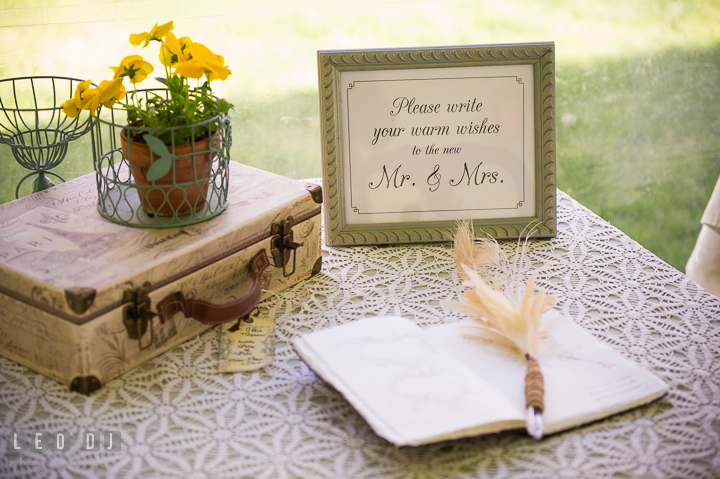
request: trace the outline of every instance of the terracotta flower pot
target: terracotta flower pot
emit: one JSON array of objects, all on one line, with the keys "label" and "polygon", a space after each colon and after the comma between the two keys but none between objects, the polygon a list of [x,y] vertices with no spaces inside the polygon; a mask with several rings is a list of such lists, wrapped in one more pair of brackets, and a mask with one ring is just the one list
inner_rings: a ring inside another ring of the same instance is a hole
[{"label": "terracotta flower pot", "polygon": [[141,202],[143,210],[149,214],[169,217],[185,215],[201,210],[205,205],[207,196],[212,159],[211,142],[220,141],[218,132],[208,138],[193,143],[175,146],[173,151],[169,146],[168,150],[176,155],[173,168],[164,176],[152,182],[147,180],[147,172],[153,162],[158,158],[145,143],[132,140],[128,141],[126,130],[122,129],[120,135],[123,155],[128,160]]}]

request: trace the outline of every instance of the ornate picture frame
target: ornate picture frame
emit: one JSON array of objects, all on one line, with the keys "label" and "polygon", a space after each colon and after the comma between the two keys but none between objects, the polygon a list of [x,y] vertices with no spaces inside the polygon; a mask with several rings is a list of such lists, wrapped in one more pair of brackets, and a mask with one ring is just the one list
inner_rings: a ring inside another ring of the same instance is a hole
[{"label": "ornate picture frame", "polygon": [[458,220],[470,219],[475,227],[499,239],[517,238],[528,234],[532,237],[554,237],[556,233],[556,191],[554,42],[541,43],[413,48],[384,50],[318,51],[318,60],[326,243],[331,246],[449,241]]}]

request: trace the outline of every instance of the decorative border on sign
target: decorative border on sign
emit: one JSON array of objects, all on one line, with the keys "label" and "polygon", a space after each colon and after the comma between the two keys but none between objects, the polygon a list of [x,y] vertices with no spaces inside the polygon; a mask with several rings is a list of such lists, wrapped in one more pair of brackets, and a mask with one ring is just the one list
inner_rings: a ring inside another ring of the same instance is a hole
[{"label": "decorative border on sign", "polygon": [[527,225],[533,223],[532,237],[554,237],[556,233],[556,156],[554,43],[473,46],[355,51],[318,51],[318,61],[323,167],[323,177],[326,241],[328,245],[386,244],[401,243],[451,241],[455,224],[451,221],[349,225],[344,221],[345,195],[343,185],[342,157],[343,147],[339,75],[341,71],[435,68],[529,64],[533,66],[535,106],[535,215],[527,218],[483,219],[473,220],[473,226],[499,239],[517,238],[528,233]]}]

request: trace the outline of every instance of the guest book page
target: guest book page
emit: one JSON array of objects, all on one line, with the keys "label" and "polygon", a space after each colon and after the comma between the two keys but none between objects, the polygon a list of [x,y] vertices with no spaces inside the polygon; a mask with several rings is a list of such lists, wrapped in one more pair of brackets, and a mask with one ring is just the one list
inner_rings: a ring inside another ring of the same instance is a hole
[{"label": "guest book page", "polygon": [[[435,326],[423,330],[406,318],[392,317],[375,317],[309,334],[295,340],[294,348],[313,370],[337,389],[380,436],[397,445],[417,445],[525,426],[524,390],[525,360],[511,351],[468,335],[467,328],[473,325],[472,321]],[[591,335],[552,310],[543,317],[543,326],[547,333],[538,359],[545,378],[545,432],[552,433],[583,424],[648,402],[666,393],[667,385],[653,374],[599,342]]]},{"label": "guest book page", "polygon": [[[543,315],[542,323],[547,336],[541,343],[538,359],[544,377],[545,399],[544,421],[546,435],[555,432],[599,419],[648,402],[666,393],[668,388],[662,380],[636,363],[625,358],[608,346],[601,343],[588,332],[565,318],[554,309]],[[509,350],[490,342],[472,337],[470,333],[475,321],[469,320],[460,323],[448,324],[432,327],[424,330],[434,344],[471,369],[517,408],[525,408],[524,379],[527,363],[523,358]]]}]

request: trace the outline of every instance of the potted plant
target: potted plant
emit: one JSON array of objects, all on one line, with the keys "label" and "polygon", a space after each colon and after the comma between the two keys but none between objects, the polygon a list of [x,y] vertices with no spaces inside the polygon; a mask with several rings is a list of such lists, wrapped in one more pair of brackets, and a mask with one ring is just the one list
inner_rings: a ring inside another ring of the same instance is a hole
[{"label": "potted plant", "polygon": [[[164,68],[164,77],[155,78],[165,87],[158,90],[138,90],[136,85],[148,77],[155,68],[140,55],[127,55],[117,67],[111,67],[114,72],[113,80],[104,80],[94,89],[88,79],[77,86],[74,96],[61,105],[66,115],[75,118],[81,110],[89,110],[95,116],[101,107],[123,109],[127,114],[127,125],[120,130],[120,140],[123,156],[128,162],[143,208],[149,215],[170,216],[186,215],[204,208],[212,161],[218,150],[218,119],[233,107],[228,102],[213,95],[210,83],[215,80],[225,80],[231,72],[224,63],[224,58],[213,53],[209,48],[186,37],[177,38],[172,32],[173,21],[160,25],[156,25],[148,32],[130,35],[129,41],[133,45],[143,44],[143,48],[155,41],[160,43],[159,59]],[[127,79],[132,87],[129,93],[123,83]]]}]

